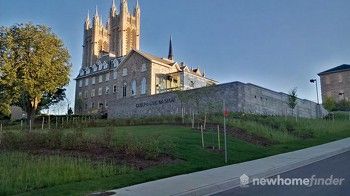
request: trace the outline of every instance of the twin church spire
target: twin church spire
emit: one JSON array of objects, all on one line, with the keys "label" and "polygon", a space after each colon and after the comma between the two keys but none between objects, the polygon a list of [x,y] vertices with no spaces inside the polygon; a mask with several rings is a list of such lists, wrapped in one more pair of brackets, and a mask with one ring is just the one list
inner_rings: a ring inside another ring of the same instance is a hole
[{"label": "twin church spire", "polygon": [[[91,22],[90,18],[90,14],[89,9],[87,16],[85,20],[85,27],[86,29],[92,26],[91,24],[97,23],[101,25],[103,24],[102,16],[103,15],[99,16],[98,7],[96,6],[95,10],[95,14],[93,17],[93,21]],[[128,3],[127,0],[120,0],[120,14],[126,15],[130,14],[129,13]],[[112,0],[112,5],[110,9],[110,18],[119,15],[117,7],[115,3],[115,0]],[[140,14],[140,6],[138,0],[137,0],[134,9],[133,16]]]}]

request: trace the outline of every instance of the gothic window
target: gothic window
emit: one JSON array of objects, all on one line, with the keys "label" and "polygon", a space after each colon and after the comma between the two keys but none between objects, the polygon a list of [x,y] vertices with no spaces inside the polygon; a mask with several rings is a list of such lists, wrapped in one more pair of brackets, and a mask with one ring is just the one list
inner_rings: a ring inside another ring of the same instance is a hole
[{"label": "gothic window", "polygon": [[85,81],[85,86],[88,86],[89,84],[89,78],[86,78]]},{"label": "gothic window", "polygon": [[124,82],[123,89],[123,97],[126,97],[127,88],[127,84],[125,83]]},{"label": "gothic window", "polygon": [[108,51],[108,45],[106,41],[103,43],[103,49],[104,51]]},{"label": "gothic window", "polygon": [[105,94],[109,94],[110,88],[108,87],[106,87],[105,92]]},{"label": "gothic window", "polygon": [[97,71],[97,67],[95,63],[93,66],[93,71],[96,72]]},{"label": "gothic window", "polygon": [[146,80],[144,77],[141,82],[141,94],[145,94],[146,92]]},{"label": "gothic window", "polygon": [[110,79],[110,73],[106,73],[106,79],[104,80],[109,81]]},{"label": "gothic window", "polygon": [[100,40],[98,44],[98,47],[99,51],[102,51],[103,47],[102,49],[102,41]]},{"label": "gothic window", "polygon": [[113,74],[113,78],[114,80],[117,79],[117,71],[114,71]]},{"label": "gothic window", "polygon": [[107,69],[108,68],[108,64],[104,61],[102,67],[103,69]]},{"label": "gothic window", "polygon": [[136,95],[136,82],[134,79],[131,84],[131,95],[134,96]]},{"label": "gothic window", "polygon": [[127,42],[126,50],[129,51],[130,50],[131,40],[131,32],[130,28],[128,28],[126,34],[127,35],[126,38],[126,44]]},{"label": "gothic window", "polygon": [[83,79],[79,80],[79,87],[82,87],[83,83],[83,80],[81,80]]},{"label": "gothic window", "polygon": [[92,84],[95,84],[96,80],[95,76],[93,77],[92,78]]},{"label": "gothic window", "polygon": [[113,62],[113,66],[116,67],[120,64],[119,63],[117,59],[114,59]]},{"label": "gothic window", "polygon": [[103,76],[101,74],[99,77],[99,83],[102,83],[103,81]]},{"label": "gothic window", "polygon": [[137,48],[135,47],[136,45],[136,41],[135,43],[136,39],[135,41],[136,36],[136,32],[134,28],[131,33],[131,47],[133,48]]},{"label": "gothic window", "polygon": [[143,63],[141,67],[141,72],[145,72],[146,70],[146,63]]},{"label": "gothic window", "polygon": [[94,102],[91,103],[91,108],[93,109],[95,106]]},{"label": "gothic window", "polygon": [[82,92],[79,92],[79,93],[78,97],[81,98],[82,98]]},{"label": "gothic window", "polygon": [[114,85],[113,88],[113,93],[116,93],[117,91],[117,85]]},{"label": "gothic window", "polygon": [[123,68],[122,73],[123,76],[126,76],[127,74],[127,68]]},{"label": "gothic window", "polygon": [[101,86],[98,90],[98,95],[101,96],[102,94],[102,88]]},{"label": "gothic window", "polygon": [[84,93],[84,97],[87,98],[88,98],[88,91],[85,91]]},{"label": "gothic window", "polygon": [[94,97],[95,95],[95,89],[92,89],[91,93],[91,97]]}]

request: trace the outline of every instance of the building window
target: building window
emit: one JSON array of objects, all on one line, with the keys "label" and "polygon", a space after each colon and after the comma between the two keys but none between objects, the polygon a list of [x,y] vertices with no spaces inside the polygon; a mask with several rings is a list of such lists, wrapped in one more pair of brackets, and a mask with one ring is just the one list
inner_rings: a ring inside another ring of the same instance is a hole
[{"label": "building window", "polygon": [[84,97],[87,98],[88,98],[88,91],[85,91],[84,93]]},{"label": "building window", "polygon": [[89,84],[89,78],[86,78],[85,81],[85,86],[88,86]]},{"label": "building window", "polygon": [[95,105],[93,101],[91,104],[91,108],[94,109]]},{"label": "building window", "polygon": [[127,68],[123,68],[122,72],[122,76],[127,76]]},{"label": "building window", "polygon": [[127,88],[127,84],[125,83],[124,82],[123,89],[123,97],[126,97]]},{"label": "building window", "polygon": [[94,97],[95,95],[95,89],[92,89],[91,93],[91,97]]},{"label": "building window", "polygon": [[79,92],[78,97],[81,98],[82,98],[82,92]]},{"label": "building window", "polygon": [[103,81],[103,76],[101,74],[99,77],[99,83],[102,83]]},{"label": "building window", "polygon": [[110,73],[106,73],[106,77],[105,81],[109,81],[110,79]]},{"label": "building window", "polygon": [[141,67],[141,72],[145,72],[146,70],[146,63],[143,63]]},{"label": "building window", "polygon": [[108,103],[109,102],[105,101],[105,108],[108,108]]},{"label": "building window", "polygon": [[99,96],[102,95],[102,88],[101,86],[98,90],[98,94]]},{"label": "building window", "polygon": [[117,71],[114,71],[113,74],[113,78],[114,80],[117,79]]},{"label": "building window", "polygon": [[113,93],[116,93],[117,91],[117,85],[114,85],[113,88]]},{"label": "building window", "polygon": [[134,96],[136,95],[136,82],[134,79],[131,84],[131,95]]},{"label": "building window", "polygon": [[105,92],[105,94],[109,94],[110,88],[108,87],[106,87]]},{"label": "building window", "polygon": [[94,77],[92,77],[92,84],[95,84],[96,80],[96,78]]},{"label": "building window", "polygon": [[141,82],[141,94],[145,94],[146,92],[146,80],[144,77]]},{"label": "building window", "polygon": [[79,87],[82,87],[83,83],[82,79],[80,80],[79,81]]},{"label": "building window", "polygon": [[99,103],[98,105],[99,109],[102,109],[103,107],[103,103]]}]

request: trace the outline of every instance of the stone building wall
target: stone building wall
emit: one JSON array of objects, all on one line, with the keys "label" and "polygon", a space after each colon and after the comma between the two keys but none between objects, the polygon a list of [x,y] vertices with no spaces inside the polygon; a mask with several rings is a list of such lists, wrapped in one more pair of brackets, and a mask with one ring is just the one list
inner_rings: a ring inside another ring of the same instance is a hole
[{"label": "stone building wall", "polygon": [[223,100],[228,110],[234,112],[241,112],[271,115],[297,115],[300,117],[314,118],[326,115],[327,113],[322,107],[311,101],[303,99],[298,99],[298,104],[293,112],[288,106],[288,95],[284,93],[280,93],[251,84],[246,84],[239,82],[234,82],[196,89],[184,91],[171,92],[137,98],[127,99],[123,99],[110,103],[108,110],[108,117],[113,118],[154,116],[169,115],[181,115],[182,111],[186,114],[193,112],[205,112],[213,113],[222,111]]},{"label": "stone building wall", "polygon": [[[321,84],[322,100],[325,101],[327,97],[330,97],[337,101],[343,100],[344,99],[350,101],[350,71],[345,71],[341,72],[338,72],[321,75],[320,76]],[[345,93],[341,95],[338,94],[341,93]]]}]

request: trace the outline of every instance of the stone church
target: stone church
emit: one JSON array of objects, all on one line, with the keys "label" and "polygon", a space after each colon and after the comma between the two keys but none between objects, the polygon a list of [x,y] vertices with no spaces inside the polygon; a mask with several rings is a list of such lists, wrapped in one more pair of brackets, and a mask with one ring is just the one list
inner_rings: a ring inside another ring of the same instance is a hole
[{"label": "stone church", "polygon": [[138,1],[132,13],[128,10],[128,4],[127,0],[121,0],[120,5],[118,10],[113,0],[109,13],[109,20],[104,24],[99,14],[97,9],[91,22],[89,14],[88,14],[84,24],[84,30],[82,64],[79,74],[76,78],[75,114],[105,114],[110,103],[125,99],[130,99],[173,91],[194,89],[217,84],[217,82],[206,77],[204,73],[200,69],[191,67],[181,62],[176,62],[173,53],[172,41],[170,37],[168,56],[166,58],[158,57],[140,50],[140,40],[141,10]]}]

